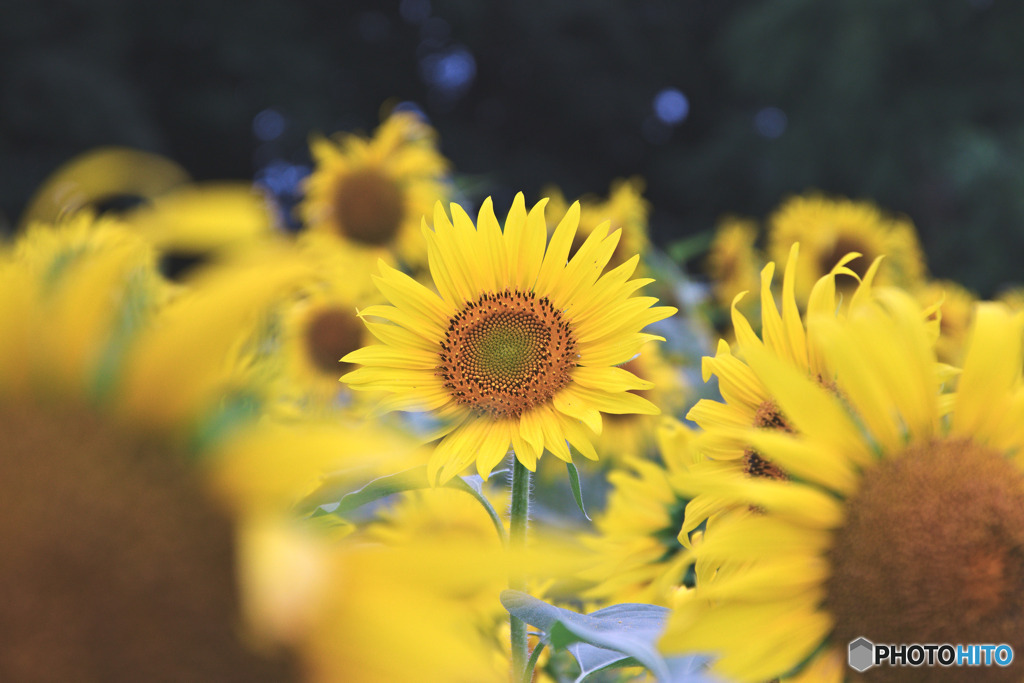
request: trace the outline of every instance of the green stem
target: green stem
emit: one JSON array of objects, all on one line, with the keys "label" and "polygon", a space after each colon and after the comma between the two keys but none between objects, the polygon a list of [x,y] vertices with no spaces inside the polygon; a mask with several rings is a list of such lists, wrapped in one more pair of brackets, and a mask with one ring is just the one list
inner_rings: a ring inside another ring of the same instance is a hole
[{"label": "green stem", "polygon": [[[531,473],[513,454],[513,465],[509,537],[511,553],[521,552],[525,548],[529,513]],[[510,615],[511,647],[513,681],[522,681],[526,671],[528,652],[528,645],[526,625],[521,619]],[[525,590],[525,582],[521,576],[511,575],[509,579],[509,587],[514,590]]]},{"label": "green stem", "polygon": [[545,643],[539,643],[534,649],[531,655],[522,679],[522,683],[531,683],[534,671],[540,655],[545,647]]}]

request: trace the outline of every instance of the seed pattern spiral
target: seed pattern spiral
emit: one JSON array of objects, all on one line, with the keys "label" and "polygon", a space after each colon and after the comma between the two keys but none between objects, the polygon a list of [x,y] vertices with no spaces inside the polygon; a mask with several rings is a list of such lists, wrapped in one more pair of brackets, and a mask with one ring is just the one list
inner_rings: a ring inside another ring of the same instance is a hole
[{"label": "seed pattern spiral", "polygon": [[469,407],[476,413],[498,419],[517,418],[530,409],[546,402],[571,381],[570,372],[577,362],[577,341],[568,323],[546,297],[538,297],[532,292],[506,290],[496,293],[485,293],[451,318],[441,348],[437,373],[456,402]]}]

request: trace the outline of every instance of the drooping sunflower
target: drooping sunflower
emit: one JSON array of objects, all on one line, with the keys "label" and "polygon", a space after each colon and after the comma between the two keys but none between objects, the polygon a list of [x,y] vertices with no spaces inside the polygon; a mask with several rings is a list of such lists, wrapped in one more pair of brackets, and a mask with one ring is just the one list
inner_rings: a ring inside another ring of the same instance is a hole
[{"label": "drooping sunflower", "polygon": [[[711,581],[697,583],[696,598],[678,604],[660,646],[667,651],[702,651],[717,654],[716,672],[736,681],[762,681],[781,676],[807,681],[843,681],[848,643],[862,636],[875,643],[1006,643],[1019,652],[1024,645],[1024,470],[1024,390],[1021,369],[1024,317],[994,303],[979,304],[955,394],[938,391],[941,373],[924,313],[906,292],[887,288],[854,305],[846,319],[812,315],[807,324],[815,330],[839,392],[831,391],[762,348],[749,351],[748,364],[773,395],[798,434],[739,429],[733,435],[796,476],[785,482],[719,472],[688,480],[691,493],[712,493],[737,507],[706,533],[695,556],[723,569]],[[961,680],[965,672],[953,667],[879,667],[870,673],[880,680]],[[971,680],[1021,680],[1021,664],[1011,667],[972,668]]]},{"label": "drooping sunflower", "polygon": [[232,521],[208,495],[194,464],[254,419],[244,382],[227,364],[238,333],[298,276],[292,265],[280,260],[205,281],[187,292],[169,286],[156,272],[150,244],[106,220],[94,226],[84,213],[55,226],[36,224],[10,249],[0,254],[0,469],[5,491],[0,498],[0,529],[7,549],[0,560],[0,677],[4,679],[111,681],[171,677],[182,680],[289,681],[291,668],[252,652],[238,635]]},{"label": "drooping sunflower", "polygon": [[[817,193],[793,197],[781,204],[769,219],[767,256],[776,262],[784,259],[792,244],[800,243],[804,256],[796,276],[796,297],[802,309],[814,283],[821,277],[827,275],[841,258],[851,252],[860,253],[863,258],[849,266],[856,275],[863,277],[868,267],[880,256],[885,256],[877,275],[877,283],[911,289],[919,284],[925,273],[924,258],[912,223],[907,218],[886,215],[870,202],[830,197]],[[851,277],[840,277],[836,282],[841,292],[848,293],[855,289],[856,281]]]},{"label": "drooping sunflower", "polygon": [[[569,254],[573,256],[593,231],[605,222],[610,221],[612,231],[621,229],[622,233],[618,245],[609,260],[609,267],[617,267],[635,254],[644,255],[650,245],[648,233],[649,204],[643,197],[645,184],[641,178],[618,179],[612,182],[607,199],[588,194],[580,198],[580,222]],[[554,216],[564,215],[570,206],[560,189],[552,187],[545,190],[545,196],[549,196],[549,208]]]},{"label": "drooping sunflower", "polygon": [[608,234],[608,224],[595,229],[570,260],[569,253],[579,220],[579,204],[572,205],[548,242],[543,200],[527,212],[522,193],[516,196],[502,230],[488,198],[481,207],[476,224],[457,204],[451,204],[452,222],[439,202],[434,211],[434,229],[423,226],[436,293],[382,262],[375,282],[392,305],[367,307],[361,314],[385,322],[366,322],[371,332],[382,342],[351,353],[342,360],[365,365],[341,378],[357,389],[383,389],[393,393],[381,408],[431,411],[450,423],[428,464],[431,478],[450,479],[474,461],[485,478],[512,447],[518,460],[531,471],[545,449],[567,462],[572,460],[566,440],[588,458],[597,459],[591,438],[602,429],[601,413],[658,413],[657,407],[629,390],[650,389],[652,384],[617,366],[632,359],[646,342],[663,338],[640,330],[675,313],[675,308],[654,306],[656,298],[630,296],[650,280],[630,280],[639,256],[603,274],[621,233]]},{"label": "drooping sunflower", "polygon": [[298,209],[308,229],[332,235],[352,249],[362,251],[373,260],[382,257],[393,262],[396,257],[412,265],[421,265],[427,258],[418,231],[422,218],[429,215],[435,202],[446,201],[451,194],[445,179],[449,164],[437,149],[435,131],[421,118],[412,112],[397,112],[388,117],[369,139],[353,134],[340,134],[331,139],[315,137],[310,144],[315,167],[305,186],[305,197]]}]

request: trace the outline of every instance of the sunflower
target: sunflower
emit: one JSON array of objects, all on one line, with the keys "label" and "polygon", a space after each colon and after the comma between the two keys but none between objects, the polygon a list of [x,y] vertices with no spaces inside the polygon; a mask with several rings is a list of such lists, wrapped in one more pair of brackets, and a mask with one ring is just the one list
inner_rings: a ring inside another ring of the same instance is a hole
[{"label": "sunflower", "polygon": [[939,321],[939,337],[936,343],[936,352],[940,361],[956,365],[961,361],[975,307],[978,300],[977,296],[958,283],[950,280],[932,280],[915,290],[917,301],[923,306],[939,307],[934,316]]},{"label": "sunflower", "polygon": [[[447,489],[426,492],[456,505],[446,509],[459,515],[448,520],[403,504],[362,530],[334,516],[299,517],[294,509],[330,472],[331,485],[350,492],[384,471],[399,469],[416,449],[415,441],[374,424],[353,425],[326,419],[297,426],[267,419],[220,449],[210,468],[215,492],[229,503],[240,527],[241,589],[246,627],[266,646],[285,645],[299,656],[307,682],[345,681],[417,680],[426,675],[449,681],[506,681],[508,662],[481,625],[481,607],[485,600],[489,613],[502,609],[496,595],[507,578],[508,566],[500,540],[483,509],[467,494]],[[404,494],[407,503],[416,503],[421,494]],[[304,457],[295,458],[298,444]]]},{"label": "sunflower", "polygon": [[[609,260],[609,267],[617,267],[635,254],[644,255],[650,246],[648,230],[649,203],[643,198],[644,182],[639,176],[627,179],[617,179],[611,185],[607,200],[590,194],[580,198],[580,217],[578,229],[569,252],[570,256],[574,255],[593,231],[607,221],[611,222],[611,230],[621,229],[622,233],[618,245]],[[565,215],[569,206],[559,188],[551,187],[544,192],[549,198],[549,207],[555,216]]]},{"label": "sunflower", "polygon": [[33,223],[51,223],[70,213],[95,210],[116,200],[148,201],[189,183],[189,174],[177,163],[163,156],[130,148],[110,146],[91,149],[71,159],[52,172],[33,194],[19,220],[19,229],[23,230]]},{"label": "sunflower", "polygon": [[528,566],[532,574],[546,578],[574,576],[581,566],[577,546],[535,537],[535,546],[519,554],[507,551],[491,520],[479,503],[463,492],[441,487],[398,494],[373,510],[369,520],[356,526],[329,516],[297,517],[294,509],[327,472],[339,491],[353,491],[382,471],[394,471],[415,456],[415,442],[375,424],[350,425],[326,420],[304,426],[301,459],[295,457],[296,429],[269,420],[228,443],[212,466],[215,491],[230,503],[241,528],[242,594],[247,626],[264,642],[284,644],[299,655],[308,682],[346,680],[354,683],[397,680],[507,681],[509,664],[508,615],[497,598],[513,567]]},{"label": "sunflower", "polygon": [[370,257],[383,257],[391,261],[396,257],[412,265],[420,265],[427,259],[418,231],[422,218],[430,213],[434,202],[447,200],[450,191],[444,179],[449,164],[437,150],[435,132],[418,116],[409,112],[397,112],[387,118],[370,139],[351,134],[340,134],[331,140],[316,136],[310,144],[315,167],[305,186],[305,198],[298,208],[308,229],[333,235],[350,248],[360,251]]},{"label": "sunflower", "polygon": [[[769,262],[761,272],[761,293],[762,339],[757,336],[738,306],[745,292],[736,295],[732,308],[733,325],[736,332],[739,356],[735,355],[727,343],[720,341],[715,357],[702,358],[702,372],[705,383],[716,375],[723,402],[702,398],[686,415],[705,430],[712,430],[721,425],[754,426],[766,429],[790,430],[791,426],[771,394],[743,359],[751,348],[764,348],[798,368],[806,375],[827,383],[830,374],[815,338],[806,330],[797,306],[795,294],[795,278],[800,266],[799,245],[791,245],[783,279],[781,313],[776,304],[772,290],[775,262]],[[836,308],[835,278],[844,274],[859,279],[847,265],[855,260],[858,254],[848,254],[839,260],[830,273],[818,280],[809,299],[809,315],[833,312]],[[716,448],[705,443],[706,452],[715,459],[733,461],[737,466],[754,473],[780,475],[754,453],[725,443]],[[861,284],[859,296],[867,295],[877,264],[868,270]]]},{"label": "sunflower", "polygon": [[532,472],[545,448],[567,463],[572,459],[566,440],[588,458],[598,458],[590,439],[602,426],[601,413],[658,413],[656,405],[629,390],[650,389],[652,384],[617,366],[634,358],[645,342],[663,338],[640,330],[675,313],[675,308],[654,306],[656,299],[630,295],[650,280],[629,280],[639,261],[638,255],[602,275],[621,233],[608,234],[607,224],[594,230],[573,258],[567,261],[579,218],[579,204],[573,204],[547,242],[543,200],[528,212],[521,192],[515,198],[502,231],[488,198],[480,209],[477,227],[461,207],[452,203],[452,223],[439,202],[435,209],[433,230],[423,226],[436,293],[382,262],[375,282],[392,305],[364,308],[361,315],[386,321],[366,323],[381,343],[351,353],[342,360],[365,365],[341,378],[356,389],[383,389],[395,394],[382,403],[384,409],[429,410],[450,423],[428,464],[431,479],[449,480],[474,461],[485,478],[513,447],[517,459]]},{"label": "sunflower", "polygon": [[280,393],[306,409],[337,408],[346,388],[337,381],[340,374],[354,368],[341,362],[342,357],[372,342],[371,336],[357,314],[358,307],[378,301],[380,296],[373,284],[367,262],[329,238],[308,233],[299,237],[300,252],[312,263],[311,278],[300,287],[294,300],[286,305],[281,316],[279,332],[283,363]]},{"label": "sunflower", "polygon": [[605,510],[594,520],[597,534],[584,536],[583,542],[595,555],[591,566],[581,572],[581,577],[595,584],[584,593],[584,597],[603,603],[636,602],[669,605],[671,593],[683,583],[687,561],[684,547],[677,538],[688,499],[675,485],[701,457],[692,446],[694,433],[679,421],[665,417],[656,431],[663,462],[634,459],[625,462],[607,475],[611,488]]},{"label": "sunflower", "polygon": [[[728,438],[719,438],[724,430],[749,427],[767,431],[793,432],[795,428],[773,395],[745,360],[747,354],[762,349],[792,366],[804,375],[824,386],[831,387],[831,372],[813,330],[806,328],[797,308],[794,292],[794,275],[799,266],[799,244],[791,247],[783,280],[781,315],[776,306],[772,291],[774,263],[768,263],[761,273],[762,340],[756,336],[747,320],[735,307],[743,293],[737,296],[732,312],[733,324],[737,334],[739,355],[734,355],[726,342],[721,340],[715,357],[705,357],[701,363],[705,382],[716,375],[723,402],[702,398],[686,415],[708,433],[699,447],[708,458],[692,466],[690,471],[698,473],[726,471],[752,478],[787,480],[791,475],[755,448]],[[836,315],[837,303],[835,280],[839,274],[861,279],[845,266],[856,258],[857,254],[847,254],[837,263],[832,272],[817,281],[810,297],[807,317]],[[729,509],[727,502],[709,493],[699,493],[687,506],[679,538],[683,544],[689,546],[688,536],[691,532]],[[867,272],[854,296],[854,302],[868,296],[878,265],[877,261]]]},{"label": "sunflower", "polygon": [[[874,204],[842,198],[833,198],[820,194],[791,197],[770,216],[768,235],[768,256],[777,262],[785,257],[792,244],[799,242],[805,256],[796,275],[796,295],[802,309],[814,281],[828,273],[845,254],[852,252],[860,253],[864,258],[849,266],[856,275],[863,277],[868,267],[880,256],[886,255],[877,275],[878,285],[892,285],[912,289],[920,282],[925,272],[924,258],[912,223],[907,218],[884,215]],[[840,291],[847,293],[853,289],[855,281],[852,277],[841,277],[836,281]]]},{"label": "sunflower", "polygon": [[106,220],[93,225],[84,213],[56,226],[37,224],[0,258],[0,438],[5,446],[0,471],[6,491],[0,499],[0,529],[7,549],[0,560],[0,678],[102,681],[174,677],[183,680],[288,681],[289,667],[255,654],[238,638],[232,522],[207,494],[193,461],[209,456],[252,420],[247,391],[239,376],[225,367],[238,333],[298,276],[296,267],[282,259],[202,283],[188,293],[173,289],[156,273],[150,245]]},{"label": "sunflower", "polygon": [[[855,304],[845,320],[816,314],[809,319],[839,391],[832,391],[762,348],[752,348],[747,358],[751,368],[775,398],[798,434],[736,428],[734,435],[795,476],[786,481],[746,478],[725,471],[689,479],[690,493],[711,493],[738,506],[707,532],[694,555],[721,568],[713,580],[697,583],[695,599],[679,603],[660,645],[668,652],[699,651],[717,653],[716,672],[737,681],[762,681],[781,676],[810,681],[843,681],[848,643],[862,636],[875,643],[1007,643],[1019,652],[1024,645],[1024,461],[1024,388],[1021,375],[1023,316],[992,302],[978,305],[955,395],[937,391],[940,372],[925,314],[905,291],[883,289]],[[954,668],[883,667],[870,672],[880,680],[961,680],[964,673]],[[1021,680],[1021,665],[972,669],[971,680]]]},{"label": "sunflower", "polygon": [[720,306],[728,308],[739,293],[748,291],[758,285],[758,272],[760,268],[761,258],[755,248],[758,232],[757,224],[752,220],[729,216],[722,219],[716,227],[714,237],[706,259],[706,273],[711,280],[714,297]]}]

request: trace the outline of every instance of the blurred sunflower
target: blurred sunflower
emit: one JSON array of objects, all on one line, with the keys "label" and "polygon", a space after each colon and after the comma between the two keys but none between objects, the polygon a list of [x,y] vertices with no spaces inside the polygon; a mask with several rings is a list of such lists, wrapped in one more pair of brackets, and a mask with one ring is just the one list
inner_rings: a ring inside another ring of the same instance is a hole
[{"label": "blurred sunflower", "polygon": [[382,342],[347,355],[343,361],[365,365],[341,378],[357,389],[382,389],[394,393],[381,404],[385,410],[428,410],[449,423],[428,464],[431,480],[447,481],[474,462],[485,478],[513,447],[517,459],[532,472],[545,448],[564,461],[572,461],[566,440],[588,458],[597,459],[590,435],[602,431],[601,413],[658,413],[657,407],[629,390],[651,389],[652,384],[617,366],[633,358],[645,342],[663,338],[640,331],[647,325],[672,315],[676,309],[654,306],[656,299],[630,295],[651,280],[630,280],[639,260],[638,255],[606,273],[602,273],[617,245],[621,231],[608,235],[607,223],[594,230],[574,256],[567,261],[579,218],[578,204],[572,205],[547,243],[543,200],[527,212],[522,194],[516,196],[502,230],[488,198],[480,209],[477,226],[460,206],[451,204],[454,224],[436,204],[433,230],[423,226],[436,293],[382,262],[377,285],[393,305],[367,307],[360,315],[388,322],[367,322],[370,331]]},{"label": "blurred sunflower", "polygon": [[446,201],[451,194],[444,177],[450,164],[437,150],[435,131],[417,115],[410,112],[398,112],[389,116],[369,139],[352,134],[340,134],[331,140],[316,136],[311,142],[311,151],[315,165],[313,173],[306,181],[305,198],[299,206],[300,215],[310,230],[327,233],[341,240],[350,248],[362,252],[373,261],[379,256],[393,262],[396,257],[411,265],[420,265],[427,259],[419,232],[420,221],[429,214],[435,202]]},{"label": "blurred sunflower", "polygon": [[722,219],[717,226],[706,260],[706,272],[711,281],[714,297],[720,307],[729,308],[738,294],[753,289],[758,283],[758,272],[761,267],[761,258],[755,248],[758,232],[757,224],[752,220],[729,216]]},{"label": "blurred sunflower", "polygon": [[238,334],[298,277],[298,267],[284,259],[212,275],[188,291],[172,290],[156,273],[149,243],[110,222],[79,214],[56,226],[36,224],[0,260],[0,439],[5,445],[0,472],[6,491],[0,499],[0,530],[6,545],[0,564],[0,680],[130,681],[169,677],[178,680],[291,681],[290,665],[255,654],[239,637],[232,524],[207,494],[193,464],[197,455],[208,456],[254,418],[245,384],[228,365]]},{"label": "blurred sunflower", "polygon": [[[741,477],[725,471],[688,479],[689,493],[712,493],[736,506],[706,534],[694,554],[703,561],[731,569],[703,585],[698,579],[695,599],[678,604],[660,646],[668,652],[700,651],[717,653],[716,672],[735,681],[762,681],[781,676],[807,681],[843,681],[847,644],[860,636],[880,643],[1006,643],[1019,652],[1024,645],[1024,461],[1024,391],[1021,374],[1024,317],[994,303],[979,305],[955,395],[937,392],[940,373],[925,315],[906,292],[887,288],[855,304],[846,319],[814,314],[809,319],[840,390],[837,394],[763,348],[750,348],[747,359],[798,433],[738,428],[735,434],[795,477],[786,481]],[[870,673],[880,680],[962,680],[964,673],[956,668],[881,667]],[[972,669],[971,680],[1021,680],[1021,663],[1015,666]]]},{"label": "blurred sunflower", "polygon": [[939,322],[939,336],[936,342],[936,354],[941,362],[957,365],[961,362],[973,316],[974,308],[978,300],[977,296],[958,283],[950,280],[932,280],[915,290],[917,300],[922,306],[939,308],[933,315]]},{"label": "blurred sunflower", "polygon": [[357,313],[357,309],[380,300],[380,294],[373,285],[369,263],[331,240],[318,235],[306,234],[299,237],[300,250],[312,265],[311,277],[299,288],[296,298],[285,307],[280,321],[280,336],[284,365],[280,393],[308,409],[338,408],[340,395],[347,389],[339,382],[339,376],[354,368],[340,359],[373,341]]},{"label": "blurred sunflower", "polygon": [[1024,311],[1024,287],[1018,286],[1013,286],[1003,290],[997,295],[996,300],[1005,304],[1014,312]]},{"label": "blurred sunflower", "polygon": [[[779,206],[770,218],[768,233],[768,257],[775,261],[782,261],[793,243],[800,243],[804,256],[796,275],[796,295],[799,306],[803,308],[814,282],[829,273],[842,257],[851,252],[860,253],[863,258],[850,266],[854,274],[863,278],[869,266],[880,256],[885,256],[876,276],[878,284],[914,289],[925,275],[924,258],[912,223],[907,218],[886,216],[874,204],[842,198],[831,198],[821,194],[809,194],[790,198]],[[852,276],[838,278],[837,287],[847,295],[856,285]]]},{"label": "blurred sunflower", "polygon": [[665,417],[656,431],[663,462],[634,459],[623,463],[607,476],[611,489],[604,512],[595,519],[596,535],[585,536],[582,541],[593,553],[592,565],[581,572],[581,578],[595,583],[583,596],[604,604],[631,602],[669,605],[671,596],[683,582],[688,562],[684,547],[678,539],[688,498],[675,485],[702,457],[692,448],[693,432],[677,420]]},{"label": "blurred sunflower", "polygon": [[331,516],[296,517],[295,504],[317,486],[326,472],[331,486],[352,492],[380,472],[392,472],[415,457],[413,441],[373,424],[347,425],[330,420],[303,428],[303,459],[294,458],[295,429],[266,421],[229,444],[211,466],[217,492],[230,503],[241,524],[242,589],[247,623],[263,641],[286,644],[298,654],[306,679],[314,683],[343,680],[355,683],[398,680],[507,681],[509,665],[508,616],[498,599],[511,571],[529,567],[539,576],[574,576],[581,564],[574,546],[550,544],[541,537],[521,555],[507,551],[492,522],[479,503],[463,492],[440,488],[399,494],[374,510],[369,520],[357,526]]},{"label": "blurred sunflower", "polygon": [[192,182],[185,170],[169,159],[152,153],[122,147],[101,147],[84,152],[62,165],[49,176],[34,194],[20,220],[22,230],[34,223],[52,224],[57,219],[78,212],[88,215],[97,212],[116,217],[155,246],[164,270],[175,274],[196,264],[224,257],[236,249],[276,237],[278,222],[269,198],[247,181],[214,181]]},{"label": "blurred sunflower", "polygon": [[[579,198],[580,208],[579,225],[569,253],[571,257],[577,252],[591,233],[605,222],[610,221],[612,231],[622,229],[619,243],[609,260],[609,267],[616,268],[635,254],[644,255],[650,245],[648,230],[649,203],[643,198],[644,182],[639,176],[628,179],[617,179],[611,185],[607,200],[590,194]],[[544,195],[550,198],[548,206],[554,216],[564,215],[570,206],[559,188],[550,187],[545,189]]]}]

